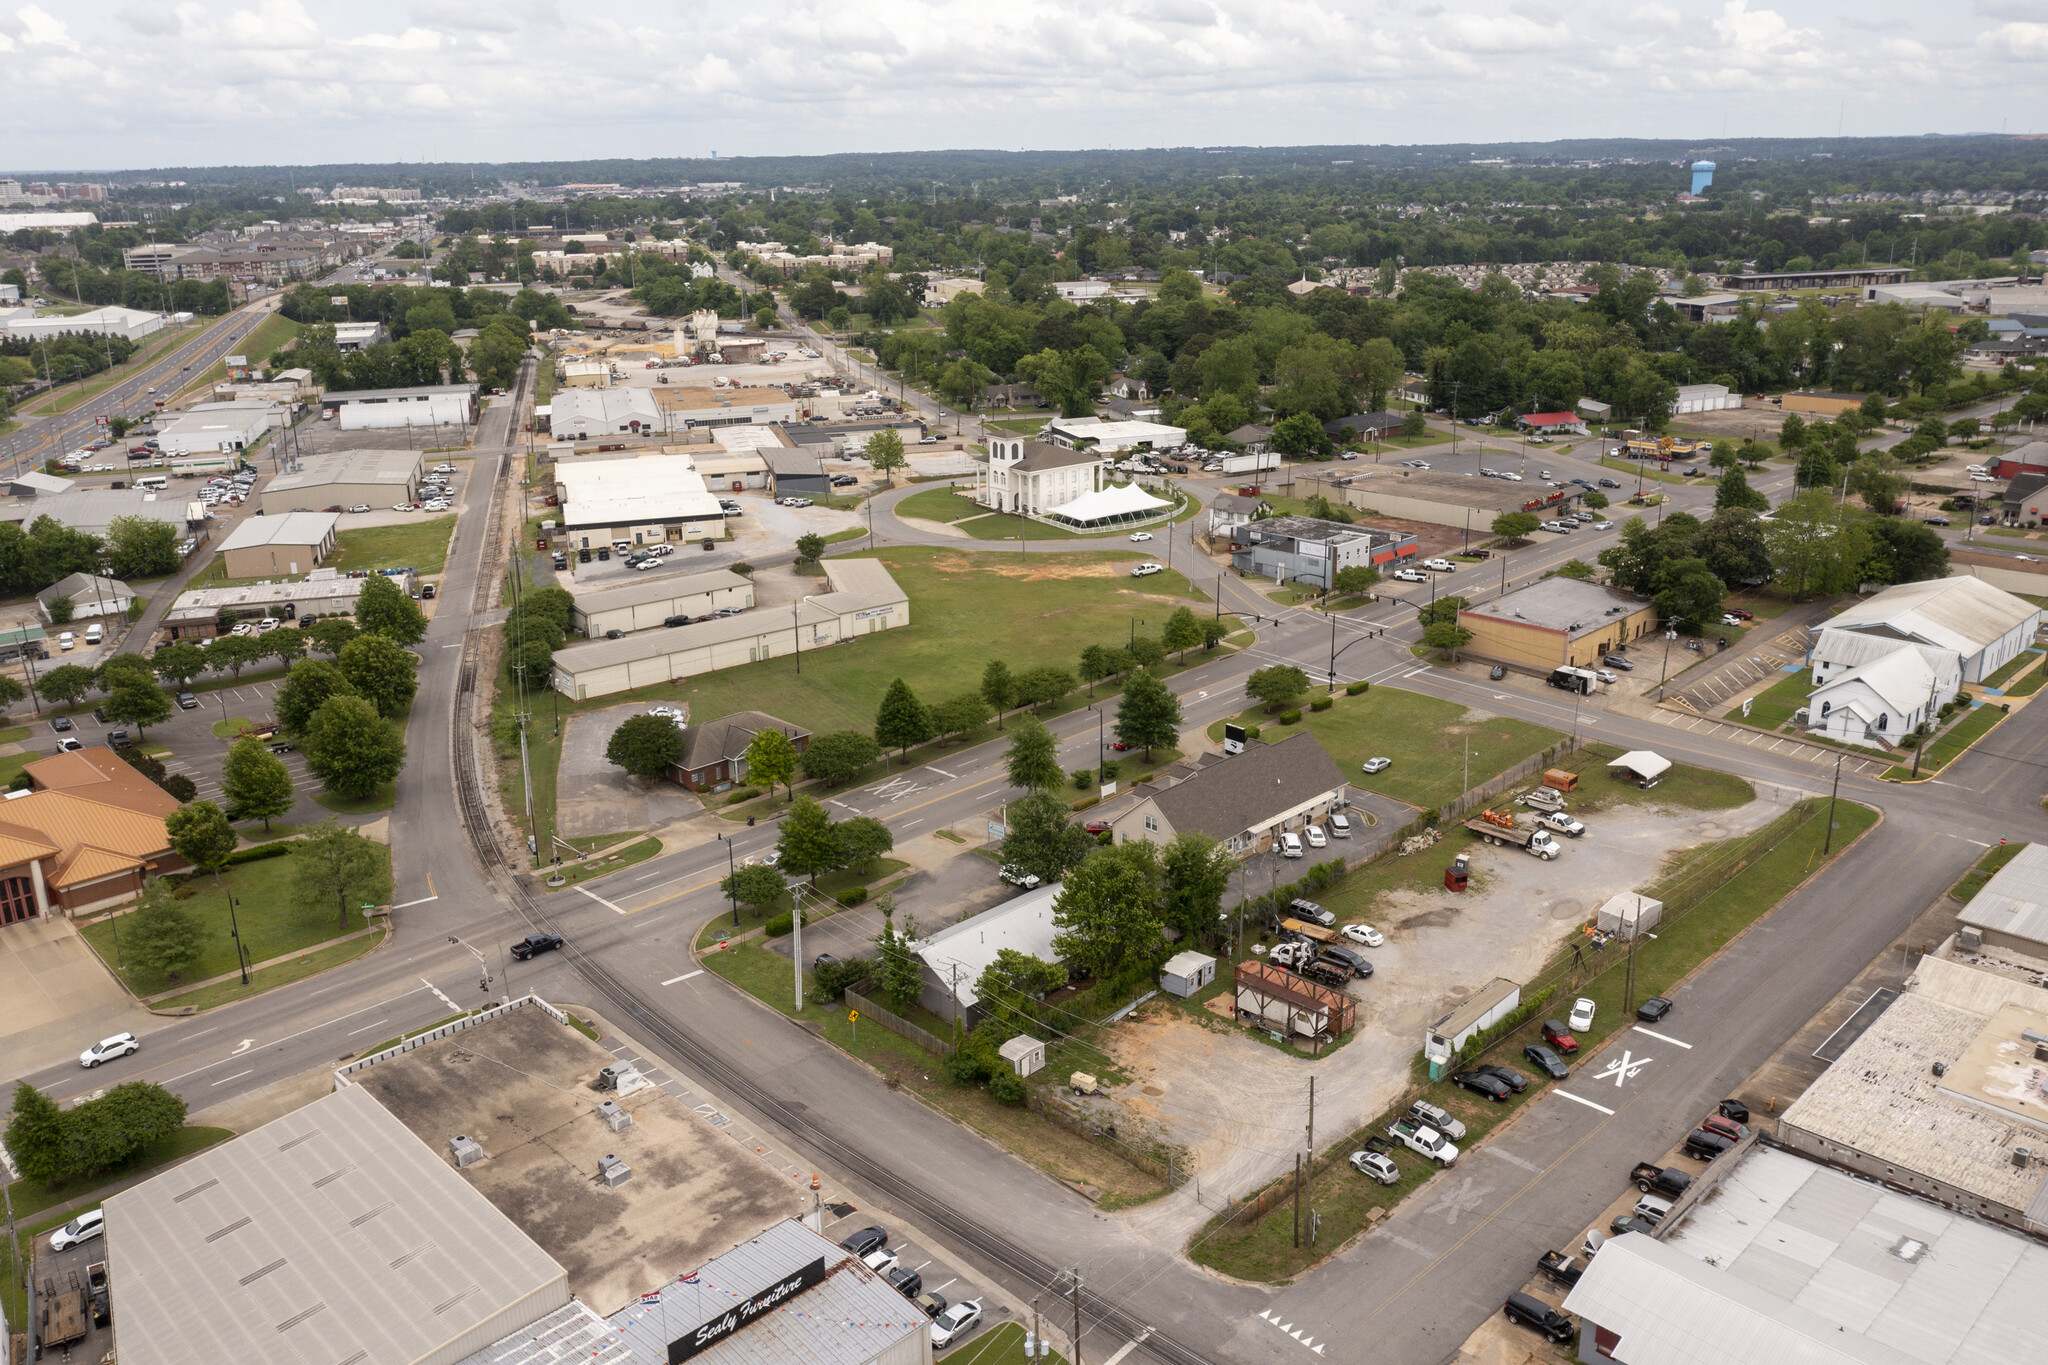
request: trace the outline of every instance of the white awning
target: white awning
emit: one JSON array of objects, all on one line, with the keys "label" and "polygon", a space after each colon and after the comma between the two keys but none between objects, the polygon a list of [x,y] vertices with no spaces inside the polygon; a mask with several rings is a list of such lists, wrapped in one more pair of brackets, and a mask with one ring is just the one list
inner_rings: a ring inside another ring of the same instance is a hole
[{"label": "white awning", "polygon": [[1606,766],[1623,768],[1643,780],[1649,780],[1662,775],[1672,766],[1670,761],[1652,751],[1629,751]]},{"label": "white awning", "polygon": [[1086,493],[1063,505],[1049,509],[1046,515],[1078,525],[1096,525],[1148,516],[1170,507],[1170,503],[1152,496],[1135,484],[1125,484]]}]

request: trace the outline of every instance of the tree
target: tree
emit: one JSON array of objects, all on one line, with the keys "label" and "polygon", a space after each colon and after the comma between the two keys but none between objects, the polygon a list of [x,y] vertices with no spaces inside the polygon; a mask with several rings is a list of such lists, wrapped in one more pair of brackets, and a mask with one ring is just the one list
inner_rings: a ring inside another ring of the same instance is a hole
[{"label": "tree", "polygon": [[122,672],[109,689],[103,708],[109,719],[118,723],[131,723],[143,730],[147,725],[160,723],[169,717],[172,707],[162,690],[145,676]]},{"label": "tree", "polygon": [[970,691],[956,695],[934,706],[931,711],[934,728],[942,739],[968,732],[983,724],[989,719],[990,709],[979,693]]},{"label": "tree", "polygon": [[1309,412],[1297,412],[1278,421],[1272,429],[1271,448],[1278,453],[1293,456],[1308,455],[1318,450],[1327,440],[1320,422]]},{"label": "tree", "polygon": [[1156,669],[1165,663],[1166,650],[1158,640],[1142,635],[1133,635],[1125,653],[1129,662],[1125,668],[1127,672],[1132,665]]},{"label": "tree", "polygon": [[381,845],[329,818],[291,842],[290,867],[293,899],[303,907],[313,911],[331,904],[337,909],[339,929],[346,930],[351,908],[382,903],[389,897],[391,886],[388,854]]},{"label": "tree", "polygon": [[56,1102],[26,1081],[19,1081],[14,1092],[12,1114],[5,1131],[5,1143],[24,1181],[53,1186],[60,1184],[70,1173],[65,1135],[65,1113]]},{"label": "tree", "polygon": [[1949,434],[1952,439],[1966,443],[1975,440],[1983,429],[1978,418],[1972,417],[1964,417],[1951,424]]},{"label": "tree", "polygon": [[505,656],[507,666],[526,688],[540,690],[546,686],[551,674],[554,652],[544,641],[529,640],[523,644],[508,649]]},{"label": "tree", "polygon": [[848,730],[813,736],[800,757],[800,764],[805,777],[835,786],[854,778],[875,761],[880,752],[879,746],[870,734]]},{"label": "tree", "polygon": [[1288,665],[1274,665],[1253,671],[1247,679],[1246,694],[1253,699],[1264,702],[1268,713],[1277,712],[1288,703],[1307,691],[1309,684],[1307,676],[1301,669]]},{"label": "tree", "polygon": [[522,594],[519,609],[521,614],[546,618],[565,631],[574,617],[574,596],[556,583],[529,588]]},{"label": "tree", "polygon": [[44,699],[60,705],[73,705],[79,702],[98,685],[95,670],[78,665],[66,664],[53,668],[37,678],[36,689]]},{"label": "tree", "polygon": [[343,676],[335,664],[320,660],[303,660],[292,665],[283,684],[278,689],[272,702],[280,727],[289,735],[302,734],[313,713],[333,695],[355,695],[355,689]]},{"label": "tree", "polygon": [[62,625],[72,623],[77,605],[69,595],[61,595],[52,599],[45,605],[50,622],[54,625]]},{"label": "tree", "polygon": [[684,733],[669,718],[647,714],[638,714],[629,717],[619,725],[607,742],[606,760],[634,776],[652,780],[662,777],[670,765],[681,758],[685,743]]},{"label": "tree", "polygon": [[147,579],[164,577],[176,571],[181,561],[177,548],[179,531],[172,523],[131,515],[114,517],[108,524],[105,539],[108,572],[118,579]]},{"label": "tree", "polygon": [[1163,941],[1159,909],[1161,874],[1156,846],[1142,839],[1097,849],[1067,875],[1053,904],[1054,950],[1060,959],[1100,978],[1115,975],[1128,964],[1158,957]]},{"label": "tree", "polygon": [[973,983],[974,994],[985,1010],[993,1006],[1005,1010],[1004,1023],[1014,1023],[1030,1005],[1067,984],[1068,974],[1063,964],[1045,961],[1015,949],[1001,948]]},{"label": "tree", "polygon": [[337,659],[337,669],[358,696],[373,704],[380,715],[388,719],[403,714],[417,692],[416,657],[389,638],[379,633],[367,632],[348,642]]},{"label": "tree", "polygon": [[258,637],[246,635],[223,634],[204,647],[208,668],[217,672],[226,671],[238,678],[242,669],[264,657],[266,652]]},{"label": "tree", "polygon": [[765,786],[771,798],[776,784],[783,784],[793,799],[793,790],[788,787],[796,772],[798,756],[796,748],[786,733],[771,727],[756,732],[745,753],[747,781]]},{"label": "tree", "polygon": [[843,865],[850,868],[861,869],[869,867],[894,848],[893,835],[881,821],[872,817],[857,816],[836,823],[833,827]]},{"label": "tree", "polygon": [[1406,438],[1418,438],[1427,434],[1427,420],[1421,411],[1410,411],[1402,418],[1401,435]]},{"label": "tree", "polygon": [[785,879],[776,868],[756,863],[736,868],[727,878],[721,880],[719,890],[728,900],[755,909],[775,903],[786,891]]},{"label": "tree", "polygon": [[1655,598],[1659,618],[1676,623],[1679,629],[1699,634],[1711,623],[1719,621],[1728,589],[1701,558],[1684,558],[1671,561],[1661,568]]},{"label": "tree", "polygon": [[1014,676],[1016,704],[1032,706],[1034,710],[1060,703],[1079,685],[1072,672],[1053,666],[1043,666],[1025,671]]},{"label": "tree", "polygon": [[1491,528],[1495,535],[1511,540],[1521,540],[1535,531],[1540,524],[1540,519],[1535,513],[1519,512],[1502,513],[1493,520]]},{"label": "tree", "polygon": [[1772,568],[1763,525],[1752,510],[1731,510],[1718,513],[1703,526],[1693,539],[1691,549],[1693,555],[1705,561],[1709,569],[1726,585],[1768,582]]},{"label": "tree", "polygon": [[286,764],[256,739],[242,739],[232,745],[222,765],[222,790],[231,810],[241,819],[261,819],[267,833],[272,819],[288,812],[296,802],[291,773]]},{"label": "tree", "polygon": [[1011,785],[1028,791],[1053,791],[1060,787],[1064,776],[1059,760],[1056,739],[1048,728],[1033,715],[1021,717],[1018,728],[1013,734],[1004,760]]},{"label": "tree", "polygon": [[405,763],[405,744],[397,727],[382,717],[368,701],[354,695],[333,695],[314,712],[306,725],[301,744],[308,770],[323,779],[329,790],[346,799],[356,800],[372,796],[382,784],[393,782]]},{"label": "tree", "polygon": [[1884,583],[1907,583],[1947,577],[1949,570],[1949,546],[1933,529],[1919,522],[1880,516],[1861,523],[1871,537],[1872,549],[1862,576],[1868,581]]},{"label": "tree", "polygon": [[1751,488],[1742,469],[1731,463],[1717,482],[1715,509],[1717,513],[1739,510],[1767,511],[1770,505],[1768,497],[1761,492]]},{"label": "tree", "polygon": [[1574,558],[1558,566],[1554,571],[1555,575],[1580,580],[1590,580],[1595,577],[1596,571],[1594,567],[1581,560]]},{"label": "tree", "polygon": [[338,656],[342,648],[358,633],[354,624],[345,618],[328,617],[302,629],[309,639],[311,647],[332,657]]},{"label": "tree", "polygon": [[1039,791],[1007,804],[1005,833],[1001,849],[1002,863],[1017,866],[1048,883],[1060,880],[1070,868],[1077,866],[1096,846],[1096,840],[1072,819],[1072,813],[1063,798],[1049,791]]},{"label": "tree", "polygon": [[1426,626],[1421,641],[1428,647],[1447,652],[1455,662],[1458,650],[1469,644],[1472,637],[1471,631],[1453,621],[1438,621]]},{"label": "tree", "polygon": [[1795,469],[1795,485],[1802,488],[1828,488],[1834,486],[1840,472],[1827,447],[1815,444],[1801,450]]},{"label": "tree", "polygon": [[1227,848],[1215,839],[1196,830],[1178,834],[1159,854],[1162,879],[1161,916],[1165,924],[1180,931],[1182,945],[1190,945],[1216,928],[1223,898],[1235,863]]},{"label": "tree", "polygon": [[905,681],[900,677],[893,680],[878,710],[874,733],[877,744],[883,748],[898,748],[900,758],[907,760],[907,749],[932,739],[934,732],[929,709],[916,696]]},{"label": "tree", "polygon": [[1353,594],[1369,592],[1380,580],[1379,571],[1367,565],[1351,565],[1337,571],[1331,587],[1338,593]]},{"label": "tree", "polygon": [[1595,510],[1606,509],[1610,504],[1607,495],[1598,491],[1592,491],[1585,494],[1581,501],[1586,508]]},{"label": "tree", "polygon": [[398,585],[395,579],[382,573],[372,573],[365,579],[353,613],[357,625],[364,633],[372,632],[386,637],[400,645],[413,645],[424,637],[428,623],[421,609]]},{"label": "tree", "polygon": [[1080,655],[1077,672],[1079,679],[1089,687],[1089,694],[1092,698],[1094,684],[1120,671],[1118,656],[1125,653],[1117,647],[1094,643],[1085,647]]},{"label": "tree", "polygon": [[904,445],[900,435],[893,427],[884,427],[873,433],[864,444],[863,452],[873,468],[889,477],[892,487],[895,480],[894,471],[905,467],[907,463]]},{"label": "tree", "polygon": [[566,639],[566,628],[550,613],[529,609],[522,605],[508,617],[501,628],[508,647],[514,648],[527,643],[541,643],[551,652],[562,647]]},{"label": "tree", "polygon": [[149,660],[158,677],[165,682],[183,686],[208,669],[208,662],[204,651],[200,646],[187,642],[177,642],[159,649]]},{"label": "tree", "polygon": [[[1203,639],[1201,622],[1190,607],[1182,606],[1175,609],[1163,626],[1160,641],[1163,648],[1178,653],[1183,664],[1187,651],[1200,645]],[[1372,579],[1378,580],[1376,572]]]},{"label": "tree", "polygon": [[1852,466],[1849,476],[1849,490],[1860,495],[1869,510],[1884,516],[1896,515],[1909,486],[1909,478],[1899,470],[1897,461],[1885,453],[1873,451],[1865,454]]},{"label": "tree", "polygon": [[239,834],[218,806],[208,801],[196,801],[181,807],[165,816],[165,828],[171,847],[195,867],[211,872],[218,885],[220,869],[239,844]]},{"label": "tree", "polygon": [[1780,429],[1779,442],[1782,448],[1789,451],[1798,449],[1804,445],[1807,434],[1807,424],[1797,412],[1786,415]]},{"label": "tree", "polygon": [[1726,470],[1734,468],[1739,462],[1737,451],[1732,443],[1724,439],[1713,441],[1708,462],[1711,468]]},{"label": "tree", "polygon": [[1143,746],[1147,762],[1154,747],[1170,747],[1176,742],[1182,721],[1180,698],[1149,670],[1139,669],[1128,676],[1118,708],[1115,728],[1118,739],[1128,746]]},{"label": "tree", "polygon": [[122,917],[124,959],[137,971],[156,978],[175,979],[200,958],[204,945],[204,933],[198,922],[175,901],[171,882],[159,877],[148,880],[134,910]]},{"label": "tree", "polygon": [[980,687],[981,696],[996,713],[999,729],[1003,729],[1003,714],[1011,706],[1016,704],[1015,687],[1010,671],[1006,663],[999,659],[991,659],[985,668]]},{"label": "tree", "polygon": [[814,888],[818,874],[833,870],[845,864],[845,854],[840,840],[824,808],[807,796],[795,799],[782,823],[777,846],[780,853],[779,867],[781,871],[809,877]]},{"label": "tree", "polygon": [[1798,595],[1838,593],[1854,589],[1869,555],[1870,535],[1861,523],[1869,519],[1844,513],[1825,489],[1810,489],[1778,506],[1766,535],[1777,581]]},{"label": "tree", "polygon": [[922,961],[911,948],[918,938],[914,920],[907,916],[903,932],[899,932],[895,926],[893,901],[885,897],[877,904],[883,908],[882,928],[873,941],[877,949],[876,983],[882,995],[897,1012],[907,1011],[916,1004],[923,988]]},{"label": "tree", "polygon": [[814,532],[807,532],[796,539],[794,549],[798,564],[814,564],[821,559],[826,549],[826,543],[822,537]]}]

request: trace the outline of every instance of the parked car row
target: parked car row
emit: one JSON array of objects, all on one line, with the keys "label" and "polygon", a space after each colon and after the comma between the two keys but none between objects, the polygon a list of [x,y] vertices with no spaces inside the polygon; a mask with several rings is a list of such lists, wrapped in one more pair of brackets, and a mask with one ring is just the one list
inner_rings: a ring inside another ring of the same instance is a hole
[{"label": "parked car row", "polygon": [[842,1248],[860,1259],[865,1266],[914,1303],[931,1320],[930,1337],[933,1350],[943,1350],[964,1340],[980,1323],[983,1310],[981,1300],[972,1299],[951,1301],[935,1292],[925,1292],[919,1271],[903,1266],[899,1254],[889,1248],[889,1232],[877,1224],[857,1230],[839,1243]]}]

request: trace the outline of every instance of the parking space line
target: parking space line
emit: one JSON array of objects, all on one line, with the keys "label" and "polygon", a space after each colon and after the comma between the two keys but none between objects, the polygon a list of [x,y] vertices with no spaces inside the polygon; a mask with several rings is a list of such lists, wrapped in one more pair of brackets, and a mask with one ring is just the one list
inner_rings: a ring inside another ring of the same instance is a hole
[{"label": "parking space line", "polygon": [[253,1074],[253,1068],[216,1081],[210,1084],[214,1087]]},{"label": "parking space line", "polygon": [[694,971],[665,980],[659,984],[666,986],[679,983],[703,974],[703,970],[699,969]]},{"label": "parking space line", "polygon": [[1558,1096],[1572,1101],[1611,1116],[1616,1112],[1612,1109],[1559,1089],[1551,1092]]},{"label": "parking space line", "polygon": [[1693,1049],[1693,1045],[1639,1026],[1634,1024],[1633,1031],[1680,1047],[1689,1050]]}]

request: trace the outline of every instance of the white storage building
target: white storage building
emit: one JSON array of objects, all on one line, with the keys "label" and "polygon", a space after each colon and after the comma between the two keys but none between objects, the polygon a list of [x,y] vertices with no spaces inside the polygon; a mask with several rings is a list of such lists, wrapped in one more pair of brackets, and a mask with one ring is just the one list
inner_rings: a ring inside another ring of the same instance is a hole
[{"label": "white storage building", "polygon": [[552,399],[549,417],[551,433],[558,439],[585,439],[613,434],[641,434],[662,430],[662,419],[652,392],[646,388],[622,388],[578,388],[561,390]]},{"label": "white storage building", "polygon": [[162,450],[175,461],[180,456],[245,450],[256,443],[266,431],[283,426],[284,412],[274,404],[229,402],[203,404],[166,422],[158,420],[156,437]]},{"label": "white storage building", "polygon": [[2043,619],[2043,609],[1974,577],[1960,576],[1894,585],[1827,620],[1828,632],[1847,631],[1953,650],[1960,657],[1963,681],[1978,684],[2033,642]]},{"label": "white storage building", "polygon": [[747,609],[755,604],[752,580],[724,568],[686,575],[654,574],[609,588],[576,594],[570,622],[571,633],[594,639],[616,630],[631,632],[664,626],[678,616],[702,617],[725,608]]},{"label": "white storage building", "polygon": [[[638,544],[704,535],[724,537],[725,512],[687,455],[648,455],[635,458],[557,462],[555,477],[563,531],[575,548],[592,548],[623,540]],[[628,391],[588,391],[597,395]]]},{"label": "white storage building", "polygon": [[1676,415],[1741,408],[1743,404],[1742,396],[1729,390],[1727,386],[1715,384],[1695,384],[1678,387],[1671,411]]},{"label": "white storage building", "polygon": [[335,413],[341,430],[423,427],[467,424],[476,421],[476,385],[470,384],[330,392],[320,399],[324,411]]}]

